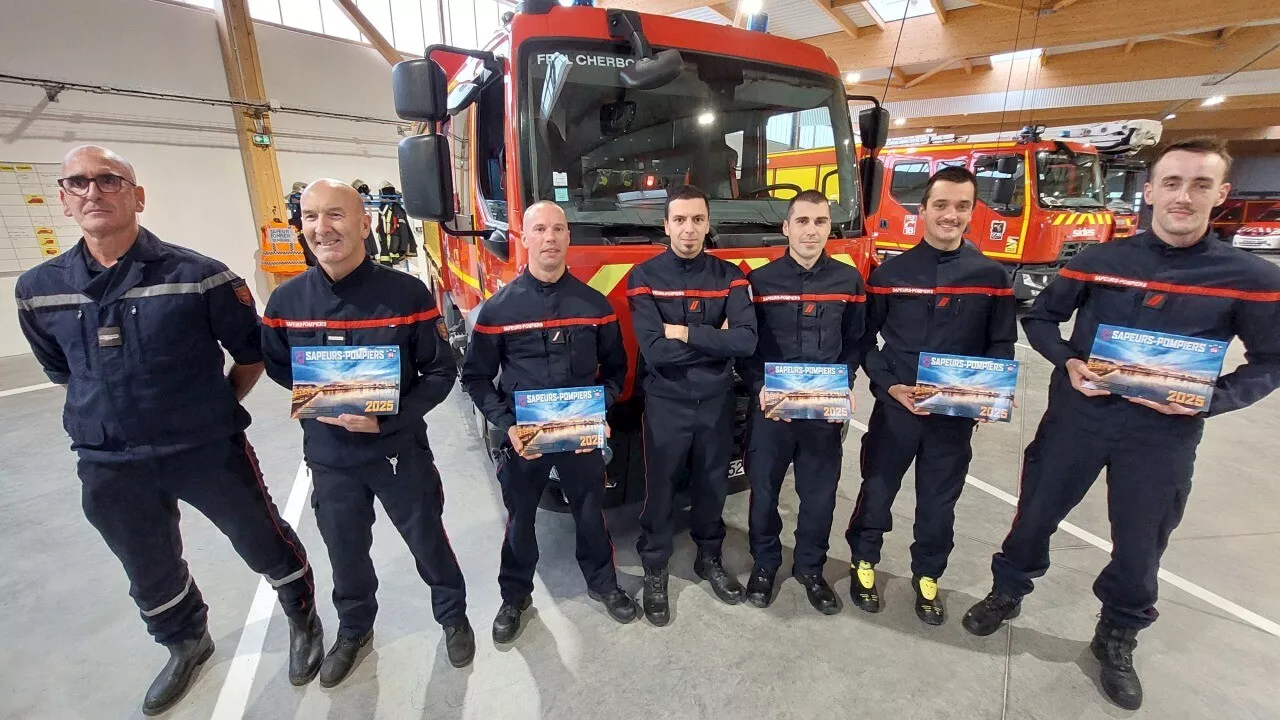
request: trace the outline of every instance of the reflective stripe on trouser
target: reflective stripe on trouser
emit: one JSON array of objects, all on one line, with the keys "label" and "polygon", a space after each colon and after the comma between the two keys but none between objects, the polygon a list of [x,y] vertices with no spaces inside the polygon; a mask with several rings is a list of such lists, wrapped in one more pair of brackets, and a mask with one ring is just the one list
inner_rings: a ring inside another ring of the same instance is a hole
[{"label": "reflective stripe on trouser", "polygon": [[701,554],[719,555],[725,532],[722,514],[728,488],[728,470],[733,442],[733,421],[735,398],[728,390],[722,396],[700,401],[670,399],[650,394],[646,398],[642,425],[646,471],[646,498],[639,518],[642,530],[636,548],[645,567],[664,567],[672,554],[674,529],[672,516],[674,495],[688,465],[688,489],[691,502],[690,533]]},{"label": "reflective stripe on trouser", "polygon": [[778,510],[779,496],[787,468],[794,463],[796,491],[799,499],[793,565],[802,574],[820,574],[826,561],[842,458],[841,425],[821,420],[798,420],[787,422],[766,419],[757,406],[752,412],[745,466],[751,489],[749,517],[750,546],[755,565],[776,571],[782,563],[782,519]]},{"label": "reflective stripe on trouser", "polygon": [[877,399],[861,444],[861,470],[863,480],[846,535],[854,559],[876,563],[880,560],[884,534],[890,532],[893,524],[891,509],[906,471],[915,462],[915,486],[914,541],[911,547],[912,573],[937,579],[944,573],[954,542],[954,510],[963,488],[972,454],[971,444],[975,421],[967,418],[937,415],[915,416],[898,405]]},{"label": "reflective stripe on trouser", "polygon": [[151,635],[163,645],[202,636],[207,626],[207,610],[198,586],[190,576],[183,556],[177,500],[184,500],[208,517],[228,538],[248,566],[269,580],[295,577],[276,588],[287,615],[303,614],[313,606],[312,577],[301,545],[291,527],[280,518],[260,478],[253,452],[241,434],[178,454],[149,461],[118,463],[79,461],[84,513],[122,564],[130,582],[130,592]]},{"label": "reflective stripe on trouser", "polygon": [[549,454],[533,460],[526,460],[518,456],[504,443],[497,472],[508,517],[501,553],[501,565],[498,580],[503,601],[517,602],[532,593],[534,573],[540,556],[535,531],[535,519],[539,502],[549,481],[550,470],[554,467],[574,519],[576,531],[576,557],[589,590],[603,594],[613,591],[618,586],[612,544],[603,512],[606,467],[600,450],[579,454],[570,452]]},{"label": "reflective stripe on trouser", "polygon": [[1053,401],[1025,452],[1017,510],[1010,531],[992,562],[995,589],[1000,593],[1020,597],[1033,591],[1033,579],[1044,575],[1050,564],[1049,541],[1061,521],[1080,502],[1105,467],[1107,474],[1107,500],[1113,547],[1111,560],[1094,582],[1094,593],[1102,602],[1102,618],[1114,626],[1143,629],[1157,620],[1158,574],[1160,560],[1173,530],[1180,523],[1190,491],[1198,437],[1184,438],[1153,437],[1133,432],[1120,437],[1103,437],[1066,411],[1055,411]]},{"label": "reflective stripe on trouser", "polygon": [[434,617],[442,626],[451,627],[465,620],[466,602],[463,576],[443,525],[443,487],[429,450],[414,446],[398,454],[395,466],[387,459],[351,468],[332,468],[311,463],[315,491],[312,497],[317,523],[332,565],[334,581],[333,599],[342,633],[361,637],[373,629],[378,607],[376,596],[378,581],[370,554],[375,516],[373,502],[376,497],[415,558],[418,574],[430,589]]}]

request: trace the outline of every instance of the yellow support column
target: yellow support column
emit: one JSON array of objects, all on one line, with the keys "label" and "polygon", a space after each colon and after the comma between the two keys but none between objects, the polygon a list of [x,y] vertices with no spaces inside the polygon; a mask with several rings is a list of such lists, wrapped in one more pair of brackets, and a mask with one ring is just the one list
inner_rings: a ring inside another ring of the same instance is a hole
[{"label": "yellow support column", "polygon": [[271,290],[284,279],[305,269],[301,251],[287,223],[282,182],[276,156],[269,113],[265,110],[268,100],[263,78],[252,21],[245,0],[219,0],[216,17],[218,32],[230,98],[261,107],[234,107],[233,112],[259,245],[259,266],[265,276],[267,290]]}]

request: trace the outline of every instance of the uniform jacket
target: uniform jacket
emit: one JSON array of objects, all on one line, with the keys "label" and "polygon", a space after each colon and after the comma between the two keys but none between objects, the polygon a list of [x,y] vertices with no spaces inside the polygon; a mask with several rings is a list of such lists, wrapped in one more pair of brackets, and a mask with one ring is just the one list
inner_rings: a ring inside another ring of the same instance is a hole
[{"label": "uniform jacket", "polygon": [[603,385],[608,406],[612,406],[622,391],[629,363],[616,316],[604,296],[566,271],[555,283],[544,283],[525,271],[480,306],[462,370],[462,385],[486,418],[504,433],[515,423],[513,393],[518,391]]},{"label": "uniform jacket", "polygon": [[[703,252],[691,259],[682,259],[668,248],[665,252],[635,267],[628,276],[628,299],[642,361],[640,372],[645,392],[673,399],[704,400],[730,391],[734,360],[750,357],[755,350],[757,338],[756,318],[748,290],[748,281],[737,266]],[[688,326],[688,342],[665,338],[663,323]],[[728,328],[720,329],[727,319]]]},{"label": "uniform jacket", "polygon": [[292,388],[292,350],[299,347],[333,345],[365,346],[387,345],[400,347],[400,400],[397,415],[379,416],[380,433],[358,433],[311,419],[300,420],[304,433],[304,455],[307,461],[334,468],[351,467],[395,456],[414,441],[427,447],[425,415],[446,398],[458,376],[452,350],[447,341],[447,331],[428,288],[416,277],[379,265],[366,257],[355,271],[334,283],[318,265],[280,285],[269,299],[263,318],[262,345],[267,374],[283,387]]},{"label": "uniform jacket", "polygon": [[[888,260],[874,271],[868,281],[868,329],[864,337],[865,365],[874,395],[883,400],[891,400],[886,391],[894,384],[915,385],[920,352],[1012,359],[1017,338],[1016,305],[1010,279],[1001,265],[988,258],[966,241],[955,251],[941,252],[922,240],[914,247]],[[876,335],[883,337],[883,345],[877,347]]]},{"label": "uniform jacket", "polygon": [[[1064,363],[1073,358],[1087,360],[1100,324],[1226,341],[1239,337],[1244,343],[1246,363],[1233,370],[1225,367],[1209,404],[1209,417],[1249,406],[1280,386],[1280,268],[1222,242],[1206,238],[1188,248],[1174,248],[1149,232],[1088,248],[1070,261],[1038,298],[1022,323],[1030,344],[1056,366],[1049,401],[1107,426],[1130,423],[1133,431],[1145,428],[1198,433],[1204,414],[1189,417],[1167,416],[1131,403],[1116,395],[1088,399],[1070,386]],[[1062,339],[1058,325],[1076,315],[1070,339]]]},{"label": "uniform jacket", "polygon": [[861,345],[865,327],[866,296],[861,275],[854,267],[832,259],[824,253],[808,271],[796,261],[788,251],[781,257],[752,271],[748,276],[757,318],[758,338],[756,352],[744,366],[743,376],[750,384],[755,395],[763,385],[764,362],[797,362],[848,365],[850,388],[861,360]]},{"label": "uniform jacket", "polygon": [[68,386],[63,421],[73,447],[85,459],[103,462],[123,462],[162,456],[210,443],[244,431],[251,419],[237,400],[224,374],[224,347],[239,365],[261,361],[257,312],[247,284],[223,264],[189,249],[165,243],[142,228],[135,243],[112,267],[103,269],[91,257],[83,240],[69,251],[24,273],[15,285],[20,326],[49,379]]}]

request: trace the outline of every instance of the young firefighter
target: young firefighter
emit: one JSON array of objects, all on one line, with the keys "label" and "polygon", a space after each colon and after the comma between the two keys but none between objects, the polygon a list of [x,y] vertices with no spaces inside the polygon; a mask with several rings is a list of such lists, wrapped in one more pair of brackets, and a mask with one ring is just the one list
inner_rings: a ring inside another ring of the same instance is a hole
[{"label": "young firefighter", "polygon": [[734,360],[751,356],[756,346],[756,321],[745,276],[734,264],[707,255],[703,247],[710,227],[707,195],[694,186],[682,186],[669,192],[663,225],[671,243],[668,250],[634,268],[628,278],[628,298],[644,369],[645,408],[643,429],[646,464],[646,500],[641,516],[642,533],[636,545],[645,570],[643,601],[645,614],[655,626],[670,623],[667,564],[673,550],[672,508],[676,477],[690,464],[691,535],[698,548],[695,572],[709,583],[720,601],[733,605],[742,601],[743,587],[721,564],[721,546],[725,533],[722,512],[727,493],[734,404],[731,385]]},{"label": "young firefighter", "polygon": [[[963,487],[972,454],[971,439],[977,421],[967,418],[932,414],[916,409],[913,398],[919,355],[923,352],[1011,359],[1014,355],[1016,302],[1005,270],[962,239],[974,211],[976,178],[965,168],[951,167],[938,171],[927,181],[918,214],[925,238],[913,248],[887,261],[872,273],[868,283],[868,323],[864,364],[876,400],[862,444],[862,485],[846,535],[852,551],[851,596],[856,605],[867,612],[879,612],[883,604],[873,568],[880,559],[883,535],[892,529],[891,507],[908,467],[915,462],[916,511],[911,556],[916,615],[929,626],[945,622],[945,607],[938,599],[937,581],[944,572],[953,543],[954,509]],[[883,346],[877,347],[876,334],[883,337]]]},{"label": "young firefighter", "polygon": [[[66,387],[64,424],[77,454],[83,512],[124,567],[132,597],[151,636],[169,650],[170,658],[146,692],[141,712],[152,717],[177,704],[215,648],[208,630],[208,607],[182,556],[179,499],[200,511],[229,539],[238,555],[275,588],[290,627],[289,680],[295,686],[311,682],[320,666],[324,634],[315,608],[312,572],[296,532],[282,519],[263,482],[255,453],[244,433],[251,420],[241,403],[262,374],[258,316],[247,283],[218,261],[161,240],[138,224],[146,196],[129,161],[105,147],[86,145],[73,148],[62,161],[59,196],[65,214],[79,225],[83,237],[72,249],[25,272],[15,284],[19,325],[49,380]],[[103,664],[126,662],[128,651],[119,646],[103,653]],[[232,356],[231,370],[224,375],[224,349]]]},{"label": "young firefighter", "polygon": [[474,655],[474,636],[467,618],[464,579],[442,524],[443,488],[428,442],[424,416],[450,393],[457,373],[431,293],[417,278],[379,265],[366,255],[363,242],[370,223],[357,190],[339,180],[321,179],[307,186],[300,199],[304,238],[317,257],[317,265],[278,287],[269,299],[262,324],[263,352],[268,376],[287,389],[293,385],[292,357],[296,347],[396,345],[400,350],[400,396],[397,415],[385,416],[353,414],[302,420],[304,457],[312,473],[316,522],[329,554],[334,576],[333,598],[340,624],[337,637],[320,670],[320,685],[330,688],[349,676],[373,637],[378,582],[370,555],[375,496],[413,553],[420,576],[431,588],[433,614],[443,628],[448,657],[455,668],[470,664]]},{"label": "young firefighter", "polygon": [[823,577],[842,460],[842,426],[838,421],[814,420],[781,421],[764,418],[764,363],[787,362],[847,365],[850,389],[860,360],[860,349],[865,323],[865,297],[862,279],[857,269],[828,257],[824,251],[831,229],[830,204],[823,194],[809,189],[791,200],[781,232],[788,237],[788,253],[748,274],[756,310],[759,337],[755,354],[744,366],[744,375],[761,401],[751,413],[746,468],[751,487],[749,530],[754,566],[745,594],[749,603],[764,608],[772,602],[775,576],[782,561],[781,520],[778,510],[779,493],[788,466],[794,463],[796,488],[800,500],[792,574],[804,586],[810,603],[823,614],[839,613],[838,597]]},{"label": "young firefighter", "polygon": [[[1280,385],[1280,268],[1206,236],[1211,210],[1224,202],[1231,187],[1225,182],[1231,161],[1221,140],[1200,137],[1173,144],[1158,153],[1143,192],[1153,208],[1151,231],[1090,248],[1071,260],[1037,300],[1022,324],[1030,344],[1056,367],[1050,383],[1048,408],[1025,454],[1017,512],[1001,550],[993,558],[994,590],[965,614],[964,627],[975,635],[987,636],[1020,611],[1021,600],[1050,566],[1049,541],[1061,520],[1077,505],[1105,467],[1113,549],[1110,562],[1092,586],[1103,607],[1090,648],[1101,664],[1102,689],[1121,708],[1138,709],[1144,696],[1132,659],[1137,633],[1156,621],[1157,571],[1170,535],[1181,520],[1191,487],[1194,461],[1205,418],[1244,408],[1262,399]],[[1177,405],[1123,398],[1081,384],[1100,379],[1086,367],[1099,324],[1226,341],[1238,337],[1244,343],[1246,363],[1218,378],[1207,413]],[[1058,326],[1076,316],[1070,340],[1063,340]]]},{"label": "young firefighter", "polygon": [[517,639],[523,613],[530,607],[534,575],[539,556],[535,528],[536,511],[554,467],[574,517],[577,531],[577,558],[592,599],[602,602],[612,619],[625,624],[637,617],[635,601],[618,586],[612,544],[603,513],[606,469],[601,449],[528,456],[515,430],[514,393],[520,391],[603,385],[608,407],[616,400],[624,384],[629,363],[616,316],[605,297],[568,272],[565,261],[571,238],[564,210],[550,201],[536,202],[524,212],[522,242],[528,252],[528,267],[480,308],[462,371],[462,385],[486,418],[506,435],[496,472],[509,518],[502,547],[499,579],[502,603],[492,626],[493,641],[506,644]]}]

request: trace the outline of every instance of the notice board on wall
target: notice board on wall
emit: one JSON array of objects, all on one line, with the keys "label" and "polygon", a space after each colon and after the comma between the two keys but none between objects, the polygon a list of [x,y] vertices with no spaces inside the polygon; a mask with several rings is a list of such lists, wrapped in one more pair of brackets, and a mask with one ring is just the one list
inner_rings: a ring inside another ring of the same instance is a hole
[{"label": "notice board on wall", "polygon": [[82,234],[72,218],[64,217],[58,195],[57,181],[61,168],[58,163],[37,163],[0,161],[0,275],[16,275],[73,247]]}]

